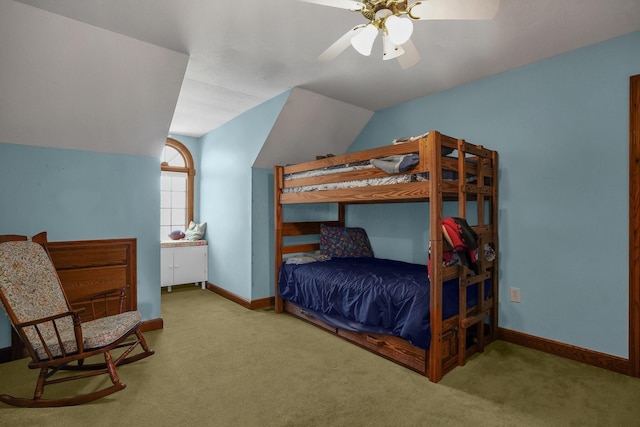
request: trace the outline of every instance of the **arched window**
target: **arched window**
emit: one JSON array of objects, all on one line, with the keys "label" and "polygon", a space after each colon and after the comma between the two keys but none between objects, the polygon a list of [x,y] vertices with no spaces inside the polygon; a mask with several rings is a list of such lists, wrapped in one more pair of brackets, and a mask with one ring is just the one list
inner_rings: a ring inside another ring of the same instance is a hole
[{"label": "arched window", "polygon": [[177,230],[184,232],[188,226],[189,222],[193,220],[194,198],[194,182],[195,170],[192,157],[188,149],[181,142],[168,137],[162,153],[161,162],[161,213],[160,232],[161,240],[167,240],[170,232]]}]

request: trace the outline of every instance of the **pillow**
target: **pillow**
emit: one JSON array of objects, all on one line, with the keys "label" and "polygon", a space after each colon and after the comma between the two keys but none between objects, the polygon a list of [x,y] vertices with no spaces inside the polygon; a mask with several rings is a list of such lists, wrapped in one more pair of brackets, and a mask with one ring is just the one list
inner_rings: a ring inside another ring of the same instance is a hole
[{"label": "pillow", "polygon": [[184,238],[187,240],[201,240],[203,237],[206,230],[206,222],[201,224],[197,224],[191,221],[187,230]]},{"label": "pillow", "polygon": [[329,257],[373,257],[374,255],[366,231],[362,228],[331,227],[321,224],[320,253]]},{"label": "pillow", "polygon": [[390,174],[392,174],[404,172],[410,169],[419,163],[419,154],[407,154],[405,155],[395,155],[377,159],[371,159],[370,163],[374,166]]},{"label": "pillow", "polygon": [[318,251],[314,252],[304,253],[286,258],[285,263],[288,264],[304,264],[314,262],[319,262],[327,260],[328,258],[327,256],[322,254]]},{"label": "pillow", "polygon": [[178,230],[173,230],[168,236],[173,240],[179,240],[185,237],[185,235],[182,231]]}]

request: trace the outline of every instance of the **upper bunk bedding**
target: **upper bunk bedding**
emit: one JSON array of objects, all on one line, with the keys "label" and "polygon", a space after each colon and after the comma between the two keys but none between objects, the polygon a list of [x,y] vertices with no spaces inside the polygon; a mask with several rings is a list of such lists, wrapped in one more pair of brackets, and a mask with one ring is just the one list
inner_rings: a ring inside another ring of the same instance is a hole
[{"label": "upper bunk bedding", "polygon": [[[370,186],[378,186],[402,183],[429,181],[429,172],[404,174],[418,163],[415,160],[417,156],[413,155],[391,156],[379,159],[371,159],[369,164],[347,165],[337,168],[327,168],[285,175],[284,178],[285,182],[305,178],[309,178],[356,171],[369,170],[379,168],[390,175],[380,177],[340,182],[333,182],[322,184],[295,186],[282,189],[284,193],[328,190],[333,189],[356,188]],[[456,181],[458,177],[458,172],[444,169],[442,173],[442,179],[446,181]],[[477,175],[467,173],[466,182],[471,183],[476,181]],[[485,185],[491,185],[490,178],[485,178]],[[397,170],[395,165],[402,165],[402,162],[409,166],[400,166]]]},{"label": "upper bunk bedding", "polygon": [[[351,331],[376,333],[398,336],[423,349],[428,349],[431,337],[430,324],[430,285],[425,265],[415,264],[371,257],[347,257],[300,264],[284,263],[281,267],[278,282],[278,289],[281,297],[307,310],[315,317],[333,326]],[[458,314],[459,300],[458,278],[443,282],[443,307],[442,318],[446,319]],[[470,288],[467,297],[467,307],[475,306],[477,302],[477,291],[475,286]]]},{"label": "upper bunk bedding", "polygon": [[[318,191],[334,189],[355,188],[369,186],[376,186],[412,182],[426,179],[422,174],[401,174],[399,175],[391,175],[373,178],[340,182],[332,182],[323,184],[305,185],[286,188],[282,191],[285,193],[295,192]],[[349,164],[339,168],[329,168],[285,175],[285,181],[290,181],[298,179],[324,176],[355,171],[370,170],[376,167],[372,164],[350,166]]]},{"label": "upper bunk bedding", "polygon": [[440,182],[443,193],[454,194],[463,185],[467,187],[465,191],[489,193],[494,185],[495,172],[492,163],[492,151],[433,131],[416,137],[405,138],[399,143],[358,152],[324,158],[304,163],[276,168],[276,181],[281,203],[299,203],[340,201],[353,202],[368,200],[415,199],[428,200],[432,190],[429,184],[430,179]]}]

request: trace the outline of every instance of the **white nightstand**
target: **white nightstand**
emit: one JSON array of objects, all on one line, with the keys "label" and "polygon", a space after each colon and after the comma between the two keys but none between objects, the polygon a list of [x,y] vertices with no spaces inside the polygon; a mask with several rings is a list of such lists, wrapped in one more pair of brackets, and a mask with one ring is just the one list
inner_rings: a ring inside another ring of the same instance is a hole
[{"label": "white nightstand", "polygon": [[170,293],[172,285],[192,283],[199,284],[205,289],[208,278],[207,267],[208,269],[208,248],[206,240],[191,241],[180,240],[178,241],[165,241],[161,242],[161,287],[167,287]]}]

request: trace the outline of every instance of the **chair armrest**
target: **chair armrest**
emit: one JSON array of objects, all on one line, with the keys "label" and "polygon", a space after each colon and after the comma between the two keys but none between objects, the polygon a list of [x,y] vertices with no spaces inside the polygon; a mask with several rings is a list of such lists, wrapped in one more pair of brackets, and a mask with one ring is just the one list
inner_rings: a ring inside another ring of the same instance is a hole
[{"label": "chair armrest", "polygon": [[26,332],[26,328],[33,328],[36,334],[41,348],[47,355],[50,360],[54,359],[58,355],[54,355],[51,349],[53,342],[45,340],[42,332],[46,328],[53,328],[55,335],[55,341],[62,354],[63,358],[67,356],[62,336],[56,320],[71,317],[73,324],[73,329],[77,350],[79,352],[84,352],[81,323],[79,314],[82,310],[78,311],[69,311],[39,319],[13,325],[16,331],[27,348],[34,361],[42,359],[37,354],[34,347],[36,345],[30,341]]},{"label": "chair armrest", "polygon": [[78,312],[74,311],[68,311],[70,312],[65,312],[50,316],[44,318],[38,319],[32,321],[21,323],[15,325],[16,328],[20,328],[22,329],[26,327],[33,326],[41,324],[66,317],[70,316],[75,319],[78,317]]}]

